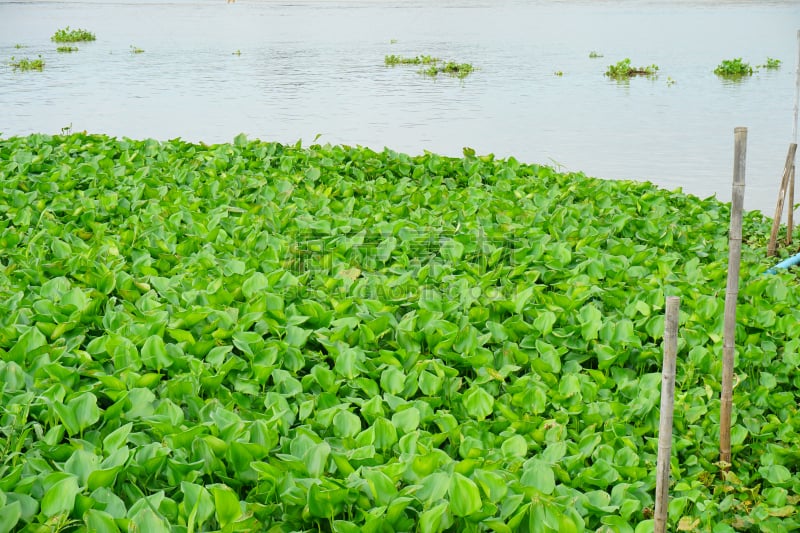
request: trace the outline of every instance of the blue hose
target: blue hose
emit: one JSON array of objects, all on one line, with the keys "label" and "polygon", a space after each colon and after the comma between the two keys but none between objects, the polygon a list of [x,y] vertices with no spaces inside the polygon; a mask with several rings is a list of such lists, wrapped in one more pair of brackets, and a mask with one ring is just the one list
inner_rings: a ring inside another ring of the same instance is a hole
[{"label": "blue hose", "polygon": [[767,270],[767,274],[776,274],[777,269],[787,269],[792,266],[800,264],[800,254],[791,257],[779,263],[773,267]]}]

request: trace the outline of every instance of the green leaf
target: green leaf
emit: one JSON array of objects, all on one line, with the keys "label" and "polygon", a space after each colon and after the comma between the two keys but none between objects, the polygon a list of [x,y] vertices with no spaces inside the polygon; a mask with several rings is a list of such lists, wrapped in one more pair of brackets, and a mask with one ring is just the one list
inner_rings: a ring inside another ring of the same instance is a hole
[{"label": "green leaf", "polygon": [[181,481],[181,490],[184,495],[183,505],[188,515],[188,522],[193,526],[199,528],[214,515],[215,508],[212,496],[208,490],[203,486],[185,481]]},{"label": "green leaf", "polygon": [[95,509],[89,509],[84,516],[84,523],[89,531],[100,533],[117,533],[120,531],[113,517],[109,514],[103,511]]},{"label": "green leaf", "polygon": [[522,458],[526,457],[528,449],[527,443],[524,437],[520,435],[512,435],[512,436],[504,440],[501,445],[501,450],[506,457],[511,457]]},{"label": "green leaf", "polygon": [[170,533],[171,529],[165,519],[150,508],[146,507],[141,509],[131,517],[129,530],[152,533]]},{"label": "green leaf", "polygon": [[496,472],[487,470],[476,469],[473,475],[477,483],[490,502],[496,503],[500,502],[506,495],[508,491],[508,486],[507,482],[502,475]]},{"label": "green leaf", "polygon": [[480,511],[482,504],[479,490],[476,484],[470,479],[458,473],[454,473],[450,480],[450,484],[448,489],[450,500],[450,509],[453,515],[459,517],[463,517],[471,515]]},{"label": "green leaf", "polygon": [[486,390],[479,386],[473,386],[463,395],[463,402],[468,414],[472,417],[478,420],[483,420],[493,412],[494,399]]},{"label": "green leaf", "polygon": [[408,433],[417,429],[420,422],[420,413],[418,409],[413,406],[397,412],[393,415],[391,420],[393,425],[402,433]]},{"label": "green leaf", "polygon": [[548,495],[552,494],[555,489],[555,476],[552,467],[547,463],[538,459],[532,459],[526,462],[521,479],[523,485],[537,489],[541,493]]},{"label": "green leaf", "polygon": [[441,503],[425,511],[420,514],[418,526],[420,533],[439,533],[444,531],[450,527],[453,522],[448,512],[448,503]]},{"label": "green leaf", "polygon": [[344,438],[355,437],[362,429],[360,417],[353,413],[344,410],[340,410],[334,415],[333,424],[334,433],[337,437]]},{"label": "green leaf", "polygon": [[103,440],[103,450],[108,454],[112,453],[126,444],[132,428],[133,424],[130,422],[121,426],[107,435]]},{"label": "green leaf", "polygon": [[153,369],[159,371],[164,368],[168,368],[173,364],[172,360],[167,353],[165,344],[162,337],[157,335],[151,335],[146,340],[141,350],[141,359],[146,368]]},{"label": "green leaf", "polygon": [[266,275],[260,272],[254,272],[248,279],[243,282],[242,287],[242,293],[248,300],[252,300],[257,296],[265,292],[269,287],[269,281]]},{"label": "green leaf", "polygon": [[323,487],[321,484],[315,483],[309,488],[307,505],[311,516],[319,518],[331,518],[341,513],[343,507],[348,495],[347,490],[339,488],[331,488]]},{"label": "green leaf", "polygon": [[327,461],[331,451],[331,447],[328,443],[324,441],[311,447],[305,454],[303,458],[310,476],[316,478],[320,478],[326,470],[327,465]]},{"label": "green leaf", "polygon": [[397,495],[397,490],[393,481],[385,474],[379,470],[375,469],[364,469],[362,475],[368,484],[373,499],[378,506],[389,504]]},{"label": "green leaf", "polygon": [[315,182],[319,180],[321,173],[319,168],[315,167],[311,167],[306,170],[305,174],[305,178],[312,182]]},{"label": "green leaf", "polygon": [[758,469],[759,472],[763,478],[773,485],[780,486],[788,483],[792,478],[791,472],[784,465],[773,465],[763,466]]},{"label": "green leaf", "polygon": [[445,496],[449,488],[451,480],[449,475],[443,472],[435,472],[423,478],[420,482],[421,487],[416,493],[418,498],[422,501],[427,504],[438,501]]},{"label": "green leaf", "polygon": [[533,286],[524,289],[518,292],[514,295],[513,300],[514,309],[516,313],[521,313],[522,311],[533,296]]},{"label": "green leaf", "polygon": [[590,303],[582,307],[578,314],[578,316],[581,326],[581,335],[586,340],[595,340],[602,326],[602,314],[595,305]]},{"label": "green leaf", "polygon": [[43,514],[47,517],[51,517],[61,513],[66,513],[71,512],[75,504],[76,497],[80,491],[77,477],[70,474],[56,473],[48,476],[47,481],[51,485],[45,491],[41,503],[41,509]]},{"label": "green leaf", "polygon": [[213,496],[217,522],[223,528],[236,521],[242,516],[242,512],[239,499],[235,492],[227,486],[220,484],[208,485],[208,489]]},{"label": "green leaf", "polygon": [[28,327],[24,333],[19,338],[13,347],[8,352],[5,358],[8,361],[13,361],[19,363],[25,361],[26,355],[32,354],[40,347],[46,346],[47,340],[45,336],[35,327]]},{"label": "green leaf", "polygon": [[16,501],[15,502],[2,506],[2,512],[0,512],[0,533],[8,533],[12,531],[20,519],[22,511],[20,502]]},{"label": "green leaf", "polygon": [[392,253],[395,249],[397,244],[397,240],[394,236],[390,236],[382,241],[378,246],[376,252],[376,256],[379,261],[384,262],[388,260]]}]

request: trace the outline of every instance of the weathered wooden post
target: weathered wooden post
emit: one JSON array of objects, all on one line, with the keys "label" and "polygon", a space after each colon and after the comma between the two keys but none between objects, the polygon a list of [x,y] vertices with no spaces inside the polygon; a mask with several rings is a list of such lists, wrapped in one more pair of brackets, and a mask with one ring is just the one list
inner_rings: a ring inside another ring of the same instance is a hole
[{"label": "weathered wooden post", "polygon": [[[770,257],[776,254],[778,231],[779,231],[786,194],[787,189],[794,164],[795,153],[797,147],[797,143],[791,143],[788,151],[783,173],[775,212],[773,220],[773,224],[770,236],[767,253]],[[788,209],[794,209],[791,204]]]},{"label": "weathered wooden post", "polygon": [[677,334],[680,302],[680,298],[676,296],[671,296],[666,298],[665,323],[663,346],[663,355],[660,420],[658,442],[656,493],[654,517],[654,533],[665,533],[667,524],[671,450],[673,426],[674,392],[676,369],[677,345]]},{"label": "weathered wooden post", "polygon": [[739,275],[741,255],[743,198],[744,199],[747,128],[737,127],[735,131],[734,164],[731,213],[729,236],[729,255],[727,285],[724,311],[723,358],[721,403],[720,408],[720,461],[724,470],[728,470],[731,460],[731,447],[730,443],[735,343],[736,317],[736,308],[738,296]]},{"label": "weathered wooden post", "polygon": [[[800,110],[800,30],[797,31],[798,54],[796,66],[796,85],[792,134],[792,142],[797,144],[798,115]],[[793,160],[789,185],[789,205],[787,227],[787,233],[786,244],[789,245],[792,243],[794,205],[795,167],[797,166]]]}]

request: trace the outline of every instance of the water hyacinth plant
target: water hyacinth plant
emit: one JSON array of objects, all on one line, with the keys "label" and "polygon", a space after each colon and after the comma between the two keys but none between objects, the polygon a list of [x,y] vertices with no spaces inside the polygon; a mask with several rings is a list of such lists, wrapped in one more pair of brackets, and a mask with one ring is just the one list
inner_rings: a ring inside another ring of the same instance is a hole
[{"label": "water hyacinth plant", "polygon": [[762,65],[759,66],[761,67],[770,70],[772,70],[779,69],[782,62],[778,59],[767,57],[766,62]]},{"label": "water hyacinth plant", "polygon": [[630,58],[626,58],[612,65],[609,65],[605,73],[606,76],[619,81],[622,80],[628,80],[635,76],[639,76],[654,77],[660,68],[654,64],[648,66],[636,67],[632,66]]},{"label": "water hyacinth plant", "polygon": [[440,74],[444,74],[461,79],[464,78],[474,71],[473,65],[466,63],[458,63],[449,61],[447,62],[435,63],[427,68],[420,71],[420,73],[429,76],[436,76]]},{"label": "water hyacinth plant", "polygon": [[72,46],[60,46],[58,47],[57,47],[56,51],[60,53],[68,53],[75,52],[79,50],[78,47]]},{"label": "water hyacinth plant", "polygon": [[475,70],[474,66],[468,63],[460,63],[452,61],[444,61],[438,58],[428,55],[420,55],[412,57],[406,57],[395,55],[386,55],[384,61],[385,66],[408,65],[427,65],[427,67],[419,70],[418,72],[423,75],[433,77],[443,74],[463,79]]},{"label": "water hyacinth plant", "polygon": [[749,63],[743,61],[742,58],[734,58],[736,59],[724,60],[715,68],[714,73],[719,76],[725,78],[739,78],[752,75],[754,70]]},{"label": "water hyacinth plant", "polygon": [[520,532],[651,531],[665,295],[681,295],[670,531],[791,531],[797,528],[800,361],[800,288],[793,272],[764,277],[763,244],[772,223],[756,212],[746,215],[737,332],[738,358],[732,469],[723,475],[717,462],[721,337],[726,273],[728,204],[634,182],[606,181],[466,150],[461,158],[316,144],[307,147],[249,140],[214,145],[78,134],[0,138],[0,342],[0,525],[3,531],[48,531],[63,526],[76,531],[479,531]]},{"label": "water hyacinth plant", "polygon": [[384,62],[386,66],[407,65],[425,65],[434,64],[440,62],[440,59],[429,55],[420,55],[412,57],[405,57],[393,54],[385,56]]},{"label": "water hyacinth plant", "polygon": [[14,70],[27,71],[41,71],[44,69],[45,63],[42,57],[40,56],[36,59],[23,58],[17,59],[13,56],[10,61],[10,65]]},{"label": "water hyacinth plant", "polygon": [[66,28],[58,29],[51,38],[51,41],[58,43],[67,43],[93,41],[96,40],[95,34],[84,29],[71,29],[68,25]]}]

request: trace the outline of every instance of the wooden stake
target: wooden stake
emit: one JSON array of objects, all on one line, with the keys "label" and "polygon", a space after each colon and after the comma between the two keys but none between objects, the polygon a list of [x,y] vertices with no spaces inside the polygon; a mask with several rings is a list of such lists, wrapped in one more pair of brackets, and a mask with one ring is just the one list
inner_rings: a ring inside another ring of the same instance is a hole
[{"label": "wooden stake", "polygon": [[[798,53],[796,65],[796,84],[794,108],[792,134],[792,142],[797,144],[798,140],[797,136],[798,120],[798,116],[800,112],[800,29],[797,33]],[[786,244],[790,245],[792,242],[794,205],[794,195],[795,165],[793,160],[789,188],[789,205],[787,227],[787,233]]]},{"label": "wooden stake", "polygon": [[788,246],[792,244],[793,225],[794,201],[795,171],[795,166],[793,163],[791,170],[789,181],[789,205],[787,215],[787,228],[786,245]]},{"label": "wooden stake", "polygon": [[783,208],[792,167],[794,163],[794,159],[797,146],[797,143],[791,143],[788,151],[781,182],[770,238],[767,251],[767,256],[772,256],[776,255],[778,231],[779,231]]},{"label": "wooden stake", "polygon": [[680,297],[671,296],[666,298],[665,324],[663,354],[660,421],[659,425],[655,509],[654,513],[655,533],[665,533],[667,523],[671,449],[673,427],[674,393],[677,350],[677,335],[680,301]]},{"label": "wooden stake", "polygon": [[724,313],[724,330],[721,404],[720,409],[720,460],[723,470],[728,470],[731,460],[730,440],[735,342],[736,317],[742,237],[742,219],[745,179],[747,128],[735,127],[734,168],[731,213],[729,236],[729,255],[727,285]]},{"label": "wooden stake", "polygon": [[800,113],[800,28],[797,32],[798,49],[798,53],[796,65],[796,86],[794,108],[794,117],[792,132],[792,142],[797,143],[798,141],[798,116]]}]

